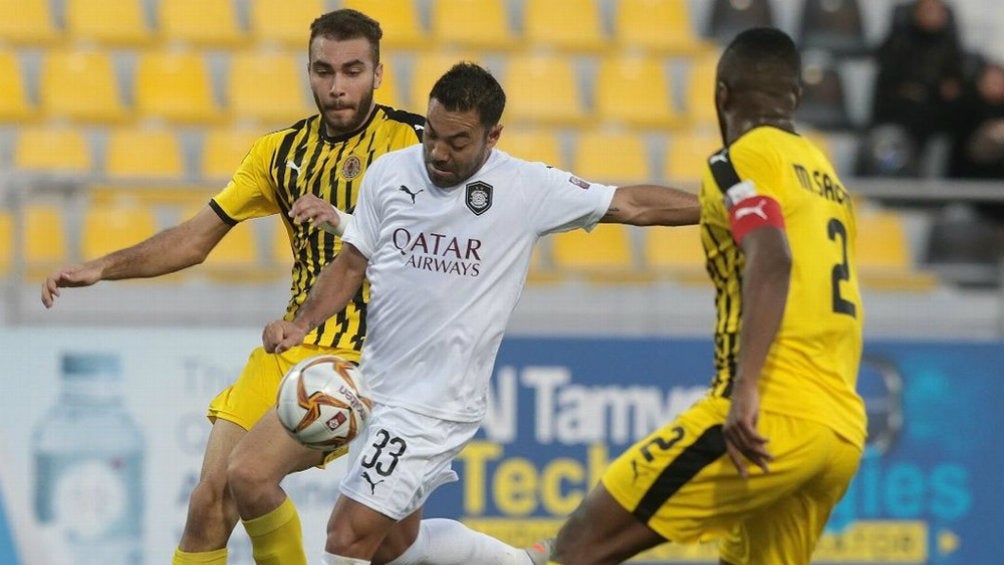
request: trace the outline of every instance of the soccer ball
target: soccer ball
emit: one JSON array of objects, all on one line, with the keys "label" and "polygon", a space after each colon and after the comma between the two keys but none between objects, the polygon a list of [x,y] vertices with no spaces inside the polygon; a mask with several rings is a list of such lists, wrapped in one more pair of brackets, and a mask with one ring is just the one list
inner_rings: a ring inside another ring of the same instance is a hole
[{"label": "soccer ball", "polygon": [[289,370],[280,383],[277,396],[277,410],[280,421],[289,434],[303,445],[318,450],[331,451],[347,445],[363,430],[372,406],[362,374],[356,365],[340,357],[332,355],[320,355],[303,360]]}]

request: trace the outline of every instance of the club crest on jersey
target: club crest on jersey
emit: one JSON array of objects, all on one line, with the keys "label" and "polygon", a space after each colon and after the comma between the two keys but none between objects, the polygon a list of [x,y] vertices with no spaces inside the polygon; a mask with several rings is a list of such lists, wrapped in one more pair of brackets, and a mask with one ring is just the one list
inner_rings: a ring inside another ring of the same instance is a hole
[{"label": "club crest on jersey", "polygon": [[360,158],[354,154],[352,154],[342,161],[340,172],[341,176],[346,180],[350,180],[354,179],[360,175],[362,170],[362,164]]},{"label": "club crest on jersey", "polygon": [[466,185],[466,206],[476,215],[481,215],[491,207],[493,187],[485,182],[477,181]]}]

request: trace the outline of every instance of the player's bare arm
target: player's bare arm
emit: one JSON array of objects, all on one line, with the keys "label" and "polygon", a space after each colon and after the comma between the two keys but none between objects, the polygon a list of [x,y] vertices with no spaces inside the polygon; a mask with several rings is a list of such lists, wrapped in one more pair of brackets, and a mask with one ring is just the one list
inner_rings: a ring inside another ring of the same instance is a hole
[{"label": "player's bare arm", "polygon": [[768,440],[756,431],[759,412],[759,393],[757,387],[761,370],[782,321],[787,297],[792,260],[787,238],[783,229],[765,226],[747,233],[742,239],[741,246],[745,255],[745,267],[743,273],[743,311],[739,342],[740,346],[736,377],[732,393],[730,410],[723,428],[729,457],[744,478],[749,475],[745,459],[767,472],[769,463],[773,458],[767,447]]},{"label": "player's bare arm", "polygon": [[289,211],[290,218],[297,224],[308,223],[326,231],[341,236],[351,219],[351,215],[338,209],[329,202],[313,194],[305,194],[296,200]]},{"label": "player's bare arm", "polygon": [[631,185],[620,187],[615,191],[613,199],[607,212],[600,221],[606,223],[619,223],[642,226],[661,225],[672,226],[698,224],[700,215],[700,207],[696,194],[670,187],[654,185]]},{"label": "player's bare arm", "polygon": [[362,285],[368,261],[352,244],[346,242],[335,260],[323,269],[307,298],[292,321],[279,319],[269,323],[265,328],[262,335],[263,347],[268,353],[281,353],[301,343],[304,337],[308,332],[345,307]]},{"label": "player's bare arm", "polygon": [[48,276],[42,286],[41,299],[44,306],[50,308],[62,287],[74,287],[89,286],[103,280],[114,280],[155,277],[184,269],[202,262],[231,228],[207,205],[190,219],[178,225],[160,232],[137,244],[80,264],[65,266]]}]

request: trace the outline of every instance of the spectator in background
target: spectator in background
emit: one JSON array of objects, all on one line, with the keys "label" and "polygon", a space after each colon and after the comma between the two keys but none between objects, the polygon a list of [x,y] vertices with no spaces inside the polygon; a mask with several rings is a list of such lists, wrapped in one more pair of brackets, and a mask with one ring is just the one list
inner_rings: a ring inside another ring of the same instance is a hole
[{"label": "spectator in background", "polygon": [[[1004,66],[994,61],[984,64],[966,90],[960,109],[953,119],[955,125],[948,171],[950,177],[976,179],[1004,179]],[[982,205],[979,214],[1004,224],[1004,205]]]},{"label": "spectator in background", "polygon": [[963,86],[964,53],[958,37],[953,12],[942,0],[914,0],[896,7],[889,32],[877,52],[878,73],[874,94],[872,123],[877,126],[896,124],[904,128],[917,152],[923,152],[931,136],[949,131],[950,118],[960,102]]}]

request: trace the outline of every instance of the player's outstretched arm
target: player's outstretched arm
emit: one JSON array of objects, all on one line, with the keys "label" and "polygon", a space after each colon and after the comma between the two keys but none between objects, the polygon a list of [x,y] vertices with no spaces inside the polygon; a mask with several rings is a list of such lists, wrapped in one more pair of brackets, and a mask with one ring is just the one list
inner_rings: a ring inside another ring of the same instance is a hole
[{"label": "player's outstretched arm", "polygon": [[62,267],[49,275],[43,283],[41,291],[41,302],[49,309],[60,294],[59,288],[89,286],[103,280],[114,280],[155,277],[180,270],[202,262],[232,227],[222,221],[216,213],[207,205],[192,218],[174,227],[164,230],[141,242],[86,262]]},{"label": "player's outstretched arm", "polygon": [[266,325],[262,335],[263,347],[268,353],[281,353],[301,343],[305,335],[312,329],[344,308],[362,285],[368,263],[367,259],[355,246],[346,242],[334,261],[325,266],[293,320],[275,320]]},{"label": "player's outstretched arm", "polygon": [[670,187],[655,185],[631,185],[617,188],[607,213],[600,221],[606,223],[621,223],[642,226],[659,225],[672,226],[698,224],[700,216],[700,206],[696,194]]}]

